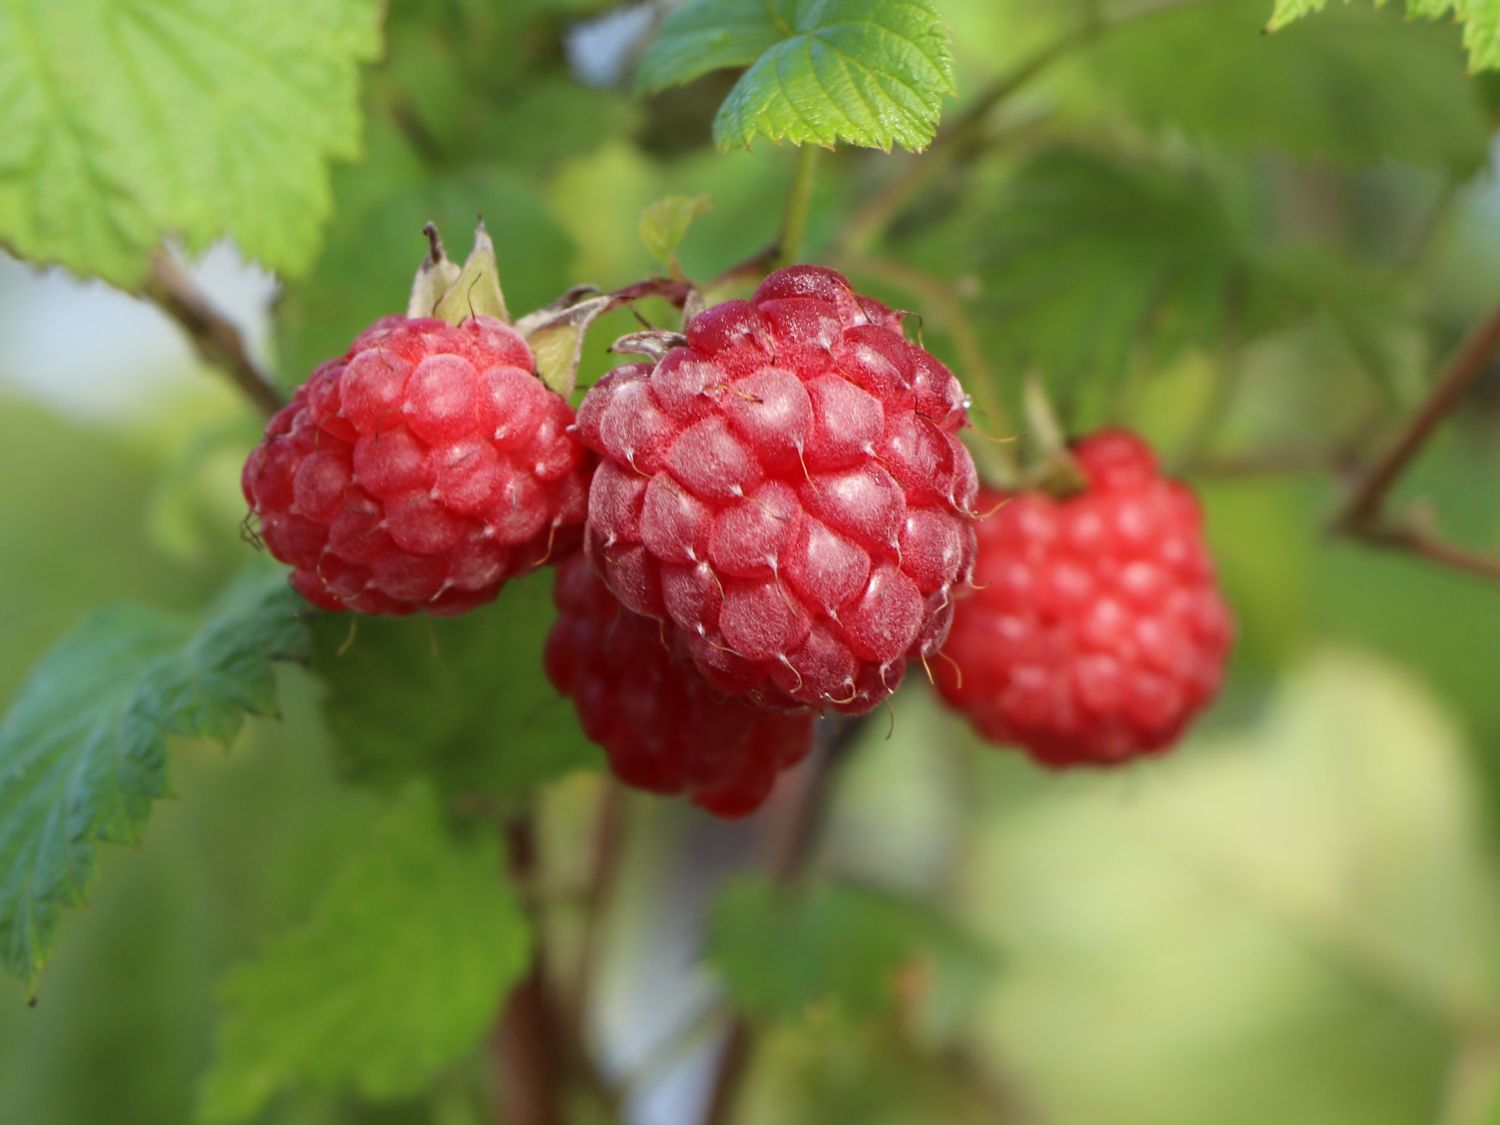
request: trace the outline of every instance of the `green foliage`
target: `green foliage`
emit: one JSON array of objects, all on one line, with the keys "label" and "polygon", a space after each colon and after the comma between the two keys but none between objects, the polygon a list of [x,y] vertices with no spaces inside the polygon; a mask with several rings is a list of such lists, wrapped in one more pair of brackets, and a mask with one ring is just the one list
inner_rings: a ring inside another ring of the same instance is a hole
[{"label": "green foliage", "polygon": [[1119,107],[1147,126],[1181,131],[1210,143],[1251,149],[1270,148],[1307,158],[1358,163],[1401,160],[1471,172],[1483,162],[1488,130],[1474,85],[1465,79],[1454,36],[1447,29],[1430,26],[1407,27],[1392,15],[1361,8],[1342,9],[1272,37],[1263,34],[1265,7],[1262,0],[1225,0],[1171,8],[1117,28],[1080,58],[1098,109]]},{"label": "green foliage", "polygon": [[326,891],[307,922],[271,941],[258,955],[232,972],[223,989],[228,1011],[219,1033],[219,1057],[202,1090],[201,1114],[208,1122],[235,1122],[253,1119],[277,1092],[297,1084],[323,1091],[349,1088],[372,1100],[389,1100],[414,1093],[481,1040],[502,995],[526,968],[530,944],[527,922],[514,895],[500,879],[500,853],[493,832],[454,836],[431,793],[419,788],[406,793]]},{"label": "green foliage", "polygon": [[1115,375],[1125,370],[1137,346],[1145,346],[1158,361],[1168,359],[1177,348],[1213,342],[1231,317],[1231,300],[1243,300],[1255,270],[1249,237],[1210,178],[1156,166],[1113,161],[1072,148],[1043,152],[1020,169],[980,222],[985,236],[972,244],[982,249],[987,298],[999,312],[1004,347],[1059,379]]},{"label": "green foliage", "polygon": [[[1495,0],[1407,0],[1406,9],[1409,17],[1435,20],[1448,18],[1464,24],[1463,40],[1470,57],[1471,68],[1475,70],[1500,69],[1500,3]],[[1305,16],[1325,10],[1328,0],[1277,0],[1268,25],[1268,30],[1275,31]],[[1386,0],[1374,0],[1377,7],[1383,5]]]},{"label": "green foliage", "polygon": [[27,982],[39,971],[54,939],[59,911],[83,901],[93,868],[96,843],[137,840],[154,800],[167,792],[166,737],[175,734],[231,743],[247,714],[270,715],[276,708],[272,661],[304,658],[307,634],[296,613],[299,602],[280,578],[256,575],[234,585],[199,621],[142,607],[124,606],[100,611],[58,643],[34,669],[0,728],[0,939],[6,968]]},{"label": "green foliage", "polygon": [[511,797],[574,769],[594,767],[599,754],[580,734],[571,706],[551,689],[542,666],[542,647],[552,620],[549,572],[510,584],[494,605],[456,619],[360,619],[356,625],[349,616],[325,617],[315,628],[314,670],[326,685],[325,714],[344,768],[355,777],[382,784],[401,784],[414,775],[435,777],[448,792]]},{"label": "green foliage", "polygon": [[943,98],[954,92],[948,27],[931,0],[694,0],[671,13],[641,65],[637,81],[643,90],[659,90],[723,68],[748,67],[719,109],[712,131],[720,149],[746,147],[758,135],[777,141],[830,145],[841,142],[887,150],[897,144],[914,151],[924,148],[933,137]]},{"label": "green foliage", "polygon": [[864,886],[830,883],[808,888],[781,887],[762,877],[743,877],[727,885],[715,903],[708,938],[708,957],[722,976],[731,997],[748,1012],[769,1019],[794,1019],[813,1007],[829,1005],[850,1018],[871,1018],[889,1010],[897,998],[897,972],[927,953],[952,953],[970,962],[984,955],[928,905]]},{"label": "green foliage", "polygon": [[690,196],[672,195],[655,202],[646,208],[640,219],[640,236],[649,253],[674,277],[682,278],[682,273],[677,255],[678,249],[694,219],[712,209],[707,195]]},{"label": "green foliage", "polygon": [[312,266],[330,206],[327,162],[356,155],[361,121],[356,94],[357,65],[378,53],[380,6],[373,0],[271,0],[229,9],[208,0],[143,0],[125,5],[104,0],[58,0],[46,3],[12,3],[0,8],[0,87],[8,108],[0,141],[0,239],[20,255],[134,288],[146,274],[150,254],[164,236],[178,236],[195,252],[226,235],[271,269],[299,275]]}]

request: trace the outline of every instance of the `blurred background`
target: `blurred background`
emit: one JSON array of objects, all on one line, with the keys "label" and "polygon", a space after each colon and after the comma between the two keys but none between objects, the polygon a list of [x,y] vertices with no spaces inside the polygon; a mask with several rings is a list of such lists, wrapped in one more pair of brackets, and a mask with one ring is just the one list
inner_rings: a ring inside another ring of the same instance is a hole
[{"label": "blurred background", "polygon": [[[817,870],[883,902],[832,900],[799,940],[767,935],[756,958],[706,926],[786,821],[786,793],[748,822],[724,825],[673,801],[623,798],[620,872],[607,904],[590,1035],[634,1122],[694,1121],[724,1029],[723,977],[742,994],[779,977],[818,982],[756,1012],[761,1033],[741,1119],[750,1122],[1043,1122],[1061,1125],[1414,1125],[1500,1122],[1500,584],[1324,532],[1351,476],[1397,434],[1466,335],[1500,303],[1500,193],[1494,174],[1500,83],[1466,74],[1459,29],[1354,3],[1264,37],[1271,0],[1132,5],[1033,0],[941,0],[955,26],[958,90],[944,124],[970,123],[942,159],[843,150],[821,161],[807,251],[898,306],[923,310],[926,341],[976,392],[981,430],[1014,434],[1022,374],[1040,374],[1075,432],[1114,420],[1143,431],[1199,492],[1240,635],[1225,695],[1170,757],[1119,772],[1046,775],[1014,752],[983,745],[916,680],[866,730],[838,781]],[[401,307],[431,217],[461,251],[477,210],[494,231],[511,310],[533,309],[579,281],[617,288],[657,271],[636,232],[642,209],[668,193],[710,197],[680,251],[688,275],[710,277],[772,241],[796,153],[773,145],[716,155],[708,127],[732,74],[641,99],[629,76],[660,7],[575,0],[391,0],[385,58],[364,71],[365,152],[334,169],[334,216],[311,274],[283,283],[221,243],[189,265],[200,288],[244,331],[253,355],[290,387],[376,315]],[[345,852],[367,842],[390,747],[359,744],[316,673],[283,667],[281,721],[252,721],[232,750],[175,742],[171,789],[139,847],[106,847],[87,910],[69,916],[37,997],[0,985],[0,1120],[25,1125],[160,1125],[193,1120],[226,971],[307,912]],[[238,473],[258,419],[155,307],[105,286],[0,257],[1,694],[10,699],[48,644],[103,601],[197,608],[247,561]],[[535,738],[578,764],[540,789],[549,919],[564,950],[578,943],[577,896],[607,775],[536,674],[484,722],[451,725],[440,752],[479,776]],[[1492,368],[1447,420],[1391,500],[1474,550],[1500,550],[1500,368]],[[420,1095],[377,1101],[308,1086],[272,1101],[262,1122],[482,1122],[482,1044]],[[497,683],[534,664],[549,601],[544,580],[506,591],[516,637],[484,667]],[[866,951],[870,931],[917,914],[943,925],[915,958]],[[622,311],[594,331],[583,384],[607,368],[604,343],[637,325]],[[966,112],[1019,72],[1026,80],[978,117]],[[847,957],[848,980],[821,983]]]}]

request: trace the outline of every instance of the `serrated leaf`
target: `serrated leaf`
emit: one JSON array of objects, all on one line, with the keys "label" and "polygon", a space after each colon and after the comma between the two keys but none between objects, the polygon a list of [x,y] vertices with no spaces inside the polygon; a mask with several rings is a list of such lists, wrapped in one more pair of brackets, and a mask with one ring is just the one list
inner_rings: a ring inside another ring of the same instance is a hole
[{"label": "serrated leaf", "polygon": [[1099,109],[1122,109],[1150,128],[1181,132],[1207,142],[1251,150],[1269,148],[1307,158],[1358,164],[1396,160],[1473,172],[1485,159],[1488,132],[1477,88],[1466,78],[1455,34],[1439,26],[1408,26],[1395,14],[1364,6],[1339,8],[1276,35],[1264,35],[1266,9],[1263,0],[1221,0],[1217,3],[1181,5],[1118,28],[1078,58],[1078,69]]},{"label": "serrated leaf", "polygon": [[222,990],[227,1012],[220,1026],[218,1058],[201,1091],[200,1112],[208,1122],[240,1122],[254,1117],[280,1089],[296,1085],[327,1091],[349,1089],[375,1101],[413,1094],[481,1039],[505,991],[526,968],[530,943],[528,924],[511,889],[502,881],[499,848],[493,832],[454,836],[428,788],[418,788],[402,798],[323,896],[306,923],[272,940],[261,952],[232,972]]},{"label": "serrated leaf", "polygon": [[510,796],[574,769],[597,767],[600,754],[580,735],[571,709],[546,680],[542,659],[544,640],[555,615],[550,598],[550,571],[508,585],[495,604],[455,619],[361,619],[351,638],[349,617],[329,617],[316,624],[314,670],[326,684],[325,713],[342,766],[354,777],[385,785],[402,784],[414,775],[434,778],[445,791]]},{"label": "serrated leaf", "polygon": [[830,1004],[854,1018],[876,1017],[896,1002],[897,971],[938,945],[960,946],[971,961],[982,956],[928,905],[875,889],[847,883],[832,883],[806,889],[779,886],[757,875],[731,881],[714,904],[708,936],[708,957],[723,979],[731,998],[751,1014],[766,1018],[794,1019],[813,1005]]},{"label": "serrated leaf", "polygon": [[353,158],[359,145],[358,65],[379,53],[381,5],[374,0],[269,0],[231,7],[211,0],[52,0],[0,6],[0,100],[6,105],[6,125],[0,132],[0,240],[18,255],[132,288],[146,275],[150,253],[165,236],[181,237],[194,252],[227,235],[268,268],[296,275],[311,267],[330,208],[329,160]]},{"label": "serrated leaf", "polygon": [[986,283],[982,302],[999,348],[1018,362],[1036,365],[1050,378],[1065,382],[1118,377],[1134,367],[1165,364],[1186,349],[1218,347],[1227,331],[1246,339],[1310,314],[1326,315],[1377,377],[1389,377],[1378,331],[1402,306],[1390,283],[1360,275],[1357,262],[1268,250],[1249,200],[1244,207],[1212,177],[1197,171],[1112,159],[1075,149],[1045,150],[1022,167],[978,220],[982,235],[968,240],[979,251],[976,263]]},{"label": "serrated leaf", "polygon": [[1242,269],[1237,231],[1217,192],[1202,180],[1163,169],[1118,164],[1077,150],[1047,151],[1024,166],[984,218],[981,267],[988,281],[984,301],[996,314],[998,336],[1019,361],[1039,365],[1048,376],[1067,379],[1123,373],[1140,341],[1149,341],[1162,357],[1181,347],[1215,340],[1224,324],[1229,287]]},{"label": "serrated leaf", "polygon": [[[1463,24],[1463,43],[1469,55],[1471,69],[1476,71],[1500,69],[1500,3],[1495,0],[1407,0],[1406,10],[1409,17],[1435,20],[1451,18]],[[1274,32],[1301,18],[1324,10],[1329,0],[1277,0],[1267,28]],[[1376,7],[1382,6],[1386,0],[1376,0]]]},{"label": "serrated leaf", "polygon": [[283,577],[257,574],[233,585],[201,621],[144,607],[124,606],[101,610],[61,641],[36,666],[0,728],[0,945],[7,969],[28,983],[40,969],[53,941],[60,911],[82,902],[93,869],[96,843],[134,841],[146,824],[152,801],[167,792],[166,737],[175,734],[230,743],[247,714],[270,715],[275,709],[274,661],[306,658],[307,634],[298,614],[303,604],[286,586]]},{"label": "serrated leaf", "polygon": [[670,14],[641,65],[638,81],[643,90],[659,90],[726,67],[748,66],[723,103],[714,121],[714,139],[720,148],[745,147],[758,135],[774,141],[828,145],[843,142],[889,151],[895,144],[917,152],[932,141],[944,96],[954,93],[949,28],[931,0],[693,0]]},{"label": "serrated leaf", "polygon": [[704,195],[692,196],[672,195],[657,201],[648,206],[642,214],[639,225],[640,238],[648,251],[674,278],[682,279],[683,275],[677,257],[677,251],[694,219],[712,210],[709,198]]}]

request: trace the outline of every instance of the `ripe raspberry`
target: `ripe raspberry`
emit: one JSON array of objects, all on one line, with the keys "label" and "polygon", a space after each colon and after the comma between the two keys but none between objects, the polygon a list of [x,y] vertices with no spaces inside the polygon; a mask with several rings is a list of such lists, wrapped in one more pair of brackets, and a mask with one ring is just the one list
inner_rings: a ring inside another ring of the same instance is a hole
[{"label": "ripe raspberry", "polygon": [[759,710],[745,701],[719,694],[684,660],[677,660],[663,643],[663,625],[626,611],[593,572],[587,557],[576,553],[558,566],[553,595],[560,614],[548,638],[545,655],[547,674],[559,692],[572,698],[586,735],[606,750],[614,774],[626,784],[658,793],[687,793],[692,801],[717,816],[732,818],[749,814],[765,800],[779,772],[801,760],[810,749],[813,719],[808,713],[778,714]]},{"label": "ripe raspberry", "polygon": [[1218,591],[1196,499],[1184,485],[1160,476],[1153,454],[1140,439],[1121,430],[1104,430],[1077,442],[1072,452],[1088,483],[1084,491],[1060,500],[1037,492],[983,495],[981,503],[1002,506],[979,524],[980,549],[973,594],[960,601],[937,679],[941,694],[989,740],[1022,745],[1035,759],[1049,766],[1113,764],[1169,748],[1194,715],[1217,694],[1233,630],[1230,614]]},{"label": "ripe raspberry", "polygon": [[579,410],[579,436],[604,459],[591,488],[585,542],[605,582],[630,610],[679,626],[698,669],[722,691],[748,694],[768,706],[825,706],[852,713],[868,711],[900,684],[909,656],[924,657],[941,646],[951,620],[953,588],[968,581],[975,550],[970,520],[978,484],[971,456],[953,435],[966,423],[966,399],[949,369],[900,334],[901,318],[879,302],[855,294],[840,273],[802,265],[771,274],[750,299],[711,306],[687,324],[685,338],[654,363],[621,366],[595,385]]},{"label": "ripe raspberry", "polygon": [[272,555],[294,567],[290,584],[321,608],[373,614],[459,614],[495,598],[504,582],[539,565],[584,518],[589,458],[570,432],[573,410],[534,376],[532,351],[514,329],[488,316],[471,316],[456,326],[434,318],[382,317],[361,334],[342,358],[323,363],[268,425],[264,439],[248,458],[242,477],[244,493]]}]

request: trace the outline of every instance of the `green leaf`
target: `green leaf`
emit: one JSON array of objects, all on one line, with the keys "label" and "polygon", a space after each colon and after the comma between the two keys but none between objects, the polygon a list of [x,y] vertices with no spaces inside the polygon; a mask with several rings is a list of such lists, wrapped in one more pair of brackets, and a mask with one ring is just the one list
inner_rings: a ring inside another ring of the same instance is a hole
[{"label": "green leaf", "polygon": [[677,251],[694,219],[712,210],[709,198],[704,195],[693,196],[671,195],[653,203],[643,211],[639,226],[640,237],[649,252],[673,277],[681,279],[683,275],[677,257]]},{"label": "green leaf", "polygon": [[349,1088],[374,1101],[412,1095],[481,1039],[506,989],[523,973],[528,959],[531,933],[514,894],[502,880],[498,842],[493,832],[456,837],[445,824],[436,799],[424,788],[406,794],[324,894],[306,923],[276,938],[228,977],[222,994],[228,1010],[220,1026],[218,1058],[201,1091],[200,1113],[209,1122],[237,1122],[253,1118],[279,1090],[296,1084],[327,1091]]},{"label": "green leaf", "polygon": [[326,684],[325,714],[343,765],[353,776],[380,784],[401,784],[414,775],[434,777],[447,792],[511,795],[575,769],[596,767],[600,756],[580,733],[570,705],[558,696],[546,679],[541,656],[545,637],[555,615],[550,601],[550,571],[508,585],[493,606],[453,619],[360,619],[356,629],[346,616],[325,618],[316,624],[314,669]]},{"label": "green leaf", "polygon": [[912,151],[923,149],[933,137],[944,96],[954,93],[948,26],[930,0],[693,0],[672,12],[642,63],[637,81],[642,89],[653,92],[723,68],[748,66],[723,103],[714,121],[714,139],[720,148],[745,147],[758,134],[774,141],[831,145],[840,141],[889,151],[896,143]]},{"label": "green leaf", "polygon": [[1327,319],[1374,375],[1389,380],[1391,360],[1383,334],[1406,313],[1393,282],[1365,275],[1353,259],[1332,259],[1305,249],[1292,253],[1268,248],[1255,197],[1240,199],[1205,171],[1112,159],[1072,148],[1045,150],[1022,167],[978,217],[969,243],[986,286],[981,301],[997,347],[1017,362],[1036,365],[1051,379],[1077,385],[1088,379],[1117,377],[1135,368],[1164,365],[1186,350],[1222,347],[1226,333],[1245,340],[1314,313]]},{"label": "green leaf", "polygon": [[230,7],[212,0],[50,0],[40,3],[21,1],[0,6],[0,100],[6,105],[6,126],[0,133],[0,241],[20,256],[134,288],[145,276],[151,252],[165,236],[181,237],[194,252],[227,235],[270,269],[297,275],[311,267],[330,208],[328,161],[356,156],[359,141],[358,64],[378,55],[381,5],[374,0],[270,0]]},{"label": "green leaf", "polygon": [[[1471,69],[1476,71],[1500,69],[1500,3],[1495,0],[1407,0],[1406,10],[1409,17],[1434,20],[1450,18],[1463,23],[1463,43],[1469,54]],[[1277,0],[1267,28],[1274,32],[1303,17],[1324,10],[1328,0]],[[1376,7],[1383,5],[1386,0],[1376,0]]]},{"label": "green leaf", "polygon": [[927,951],[945,946],[957,949],[973,964],[976,948],[933,912],[933,907],[878,890],[851,884],[826,884],[808,889],[779,886],[758,875],[733,880],[715,901],[708,936],[708,957],[722,976],[732,999],[754,1015],[767,1018],[795,1019],[811,1006],[831,1003],[853,1018],[877,1017],[894,1003],[897,972]]},{"label": "green leaf", "polygon": [[1456,35],[1448,28],[1404,25],[1397,15],[1362,7],[1340,9],[1274,36],[1264,35],[1264,0],[1222,0],[1218,3],[1183,5],[1121,27],[1079,57],[1078,67],[1101,110],[1122,109],[1150,128],[1182,132],[1208,142],[1251,150],[1269,148],[1308,158],[1358,164],[1397,160],[1470,172],[1484,162],[1488,132],[1476,86],[1465,77]]},{"label": "green leaf", "polygon": [[272,662],[306,657],[307,633],[297,614],[301,603],[278,576],[255,575],[232,586],[201,622],[146,607],[124,606],[101,610],[56,645],[33,670],[0,729],[0,944],[7,969],[28,983],[40,969],[54,939],[60,910],[84,901],[98,842],[128,843],[139,838],[154,800],[167,792],[166,736],[173,734],[231,743],[247,714],[273,715],[277,703]]},{"label": "green leaf", "polygon": [[1219,193],[1202,178],[1162,168],[1115,163],[1074,149],[1046,151],[1026,165],[980,221],[986,236],[971,243],[983,249],[981,263],[987,281],[985,303],[999,315],[999,336],[1019,360],[1039,365],[1048,376],[1065,379],[1123,373],[1142,340],[1160,359],[1181,348],[1214,341],[1224,326],[1229,292],[1243,268],[1236,225]]}]

